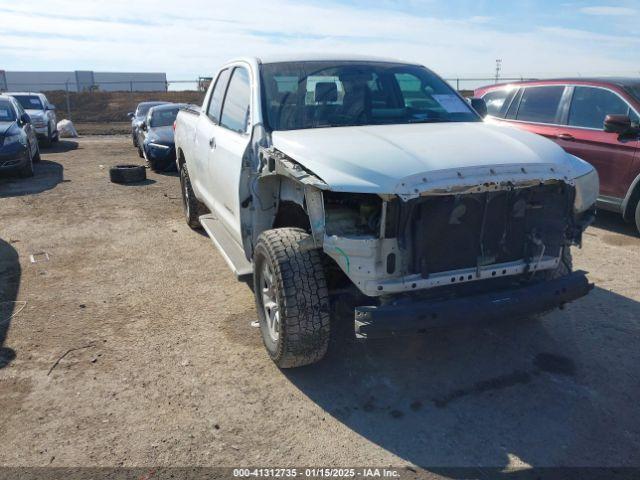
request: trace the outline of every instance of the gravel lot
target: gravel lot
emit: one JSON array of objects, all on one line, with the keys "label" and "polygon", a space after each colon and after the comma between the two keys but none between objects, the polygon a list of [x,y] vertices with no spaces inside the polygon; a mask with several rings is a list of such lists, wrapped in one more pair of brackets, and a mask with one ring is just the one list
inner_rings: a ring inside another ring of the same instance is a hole
[{"label": "gravel lot", "polygon": [[245,283],[237,283],[208,238],[189,229],[183,220],[178,177],[150,173],[144,185],[122,186],[108,182],[108,166],[140,160],[126,135],[64,141],[45,153],[33,179],[0,179],[0,301],[27,302],[0,305],[0,466],[386,466],[427,466],[432,473],[449,466],[640,466],[640,237],[616,215],[601,214],[597,224],[586,232],[583,250],[574,251],[575,268],[588,270],[596,288],[589,296],[538,321],[496,323],[485,328],[439,331],[420,337],[344,345],[319,365],[281,372],[268,360],[257,329],[249,325],[256,318],[252,293]]}]

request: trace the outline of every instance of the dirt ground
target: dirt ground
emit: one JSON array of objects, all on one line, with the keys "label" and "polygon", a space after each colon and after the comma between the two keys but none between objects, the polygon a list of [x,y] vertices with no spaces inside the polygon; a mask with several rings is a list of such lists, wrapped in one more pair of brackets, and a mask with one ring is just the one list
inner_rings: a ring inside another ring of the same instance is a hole
[{"label": "dirt ground", "polygon": [[412,338],[350,344],[334,351],[320,364],[291,371],[277,370],[264,351],[258,330],[250,325],[256,318],[252,293],[246,284],[237,282],[207,237],[189,229],[183,220],[178,177],[150,173],[144,185],[124,186],[109,183],[108,166],[140,160],[126,135],[64,141],[45,153],[33,179],[0,179],[0,302],[0,433],[0,466],[386,466],[423,466],[434,473],[447,467],[640,466],[640,237],[617,216],[604,213],[586,233],[583,250],[574,250],[575,268],[587,270],[597,287],[586,297],[538,321],[500,322],[481,329],[454,329]]}]

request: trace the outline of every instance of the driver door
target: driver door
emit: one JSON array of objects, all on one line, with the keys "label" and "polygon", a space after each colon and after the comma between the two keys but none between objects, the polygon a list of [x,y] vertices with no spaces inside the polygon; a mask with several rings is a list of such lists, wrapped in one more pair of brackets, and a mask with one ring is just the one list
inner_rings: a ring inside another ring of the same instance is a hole
[{"label": "driver door", "polygon": [[600,195],[621,199],[625,197],[629,184],[627,177],[630,170],[639,145],[637,138],[625,138],[616,133],[610,133],[603,130],[604,118],[609,114],[618,114],[629,115],[633,123],[638,121],[638,116],[625,100],[612,91],[602,87],[574,86],[572,95],[567,124],[559,128],[556,140],[566,151],[592,164],[597,170],[600,180]]},{"label": "driver door", "polygon": [[212,181],[216,194],[215,213],[238,243],[242,244],[239,191],[243,157],[249,145],[250,137],[250,112],[251,96],[250,75],[247,68],[237,65],[232,71],[222,107],[219,125],[214,126],[214,140],[210,157],[208,178]]},{"label": "driver door", "polygon": [[218,194],[215,183],[214,173],[210,167],[215,151],[216,144],[215,142],[216,130],[220,120],[222,105],[230,74],[230,69],[224,69],[218,75],[207,105],[199,117],[196,129],[194,142],[195,148],[195,156],[194,171],[191,176],[194,187],[207,206],[212,212],[216,212],[216,202],[218,202]]}]

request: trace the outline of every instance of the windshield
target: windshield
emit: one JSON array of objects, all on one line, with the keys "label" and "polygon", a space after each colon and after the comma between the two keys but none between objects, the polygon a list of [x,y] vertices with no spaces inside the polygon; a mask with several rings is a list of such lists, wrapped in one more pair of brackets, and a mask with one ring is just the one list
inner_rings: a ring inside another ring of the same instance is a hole
[{"label": "windshield", "polygon": [[176,106],[176,108],[167,109],[167,108],[158,109],[154,109],[151,114],[150,123],[150,127],[161,127],[173,125],[174,121],[175,121],[180,108]]},{"label": "windshield", "polygon": [[16,120],[14,109],[10,102],[5,100],[0,100],[0,122],[12,122]]},{"label": "windshield", "polygon": [[640,102],[640,84],[635,84],[637,85],[631,85],[626,87],[626,89],[629,93],[631,95],[639,102]]},{"label": "windshield", "polygon": [[262,65],[263,105],[266,121],[271,130],[287,130],[356,125],[378,125],[437,122],[469,122],[481,120],[447,83],[425,68],[413,65],[379,62],[323,62],[287,62]]},{"label": "windshield", "polygon": [[43,110],[43,106],[41,101],[39,97],[35,95],[15,95],[13,96],[25,110],[30,109]]},{"label": "windshield", "polygon": [[161,105],[164,103],[162,102],[144,102],[146,103],[141,103],[137,106],[135,114],[136,117],[144,117],[152,107],[156,106]]}]

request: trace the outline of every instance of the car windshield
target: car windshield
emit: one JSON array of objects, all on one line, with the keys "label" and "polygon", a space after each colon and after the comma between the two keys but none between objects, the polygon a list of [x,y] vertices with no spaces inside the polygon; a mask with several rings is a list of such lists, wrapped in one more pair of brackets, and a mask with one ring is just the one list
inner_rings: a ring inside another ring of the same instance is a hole
[{"label": "car windshield", "polygon": [[151,108],[155,106],[161,105],[164,103],[162,102],[148,102],[144,103],[141,103],[137,106],[135,114],[136,117],[142,117],[146,115]]},{"label": "car windshield", "polygon": [[174,108],[170,108],[154,109],[151,114],[150,123],[150,127],[160,127],[169,126],[173,124],[177,116],[178,112],[180,108],[176,107]]},{"label": "car windshield", "polygon": [[636,85],[631,85],[626,87],[626,89],[639,103],[640,101],[640,84],[634,84]]},{"label": "car windshield", "polygon": [[10,102],[5,100],[0,100],[0,122],[12,122],[16,120],[14,109]]},{"label": "car windshield", "polygon": [[265,64],[261,67],[264,115],[270,130],[288,130],[359,125],[379,125],[442,122],[473,122],[482,120],[449,85],[432,72],[421,66],[381,62],[320,62],[289,62]]},{"label": "car windshield", "polygon": [[13,96],[25,110],[30,109],[39,110],[43,110],[43,106],[41,101],[39,97],[35,95],[15,95]]}]

